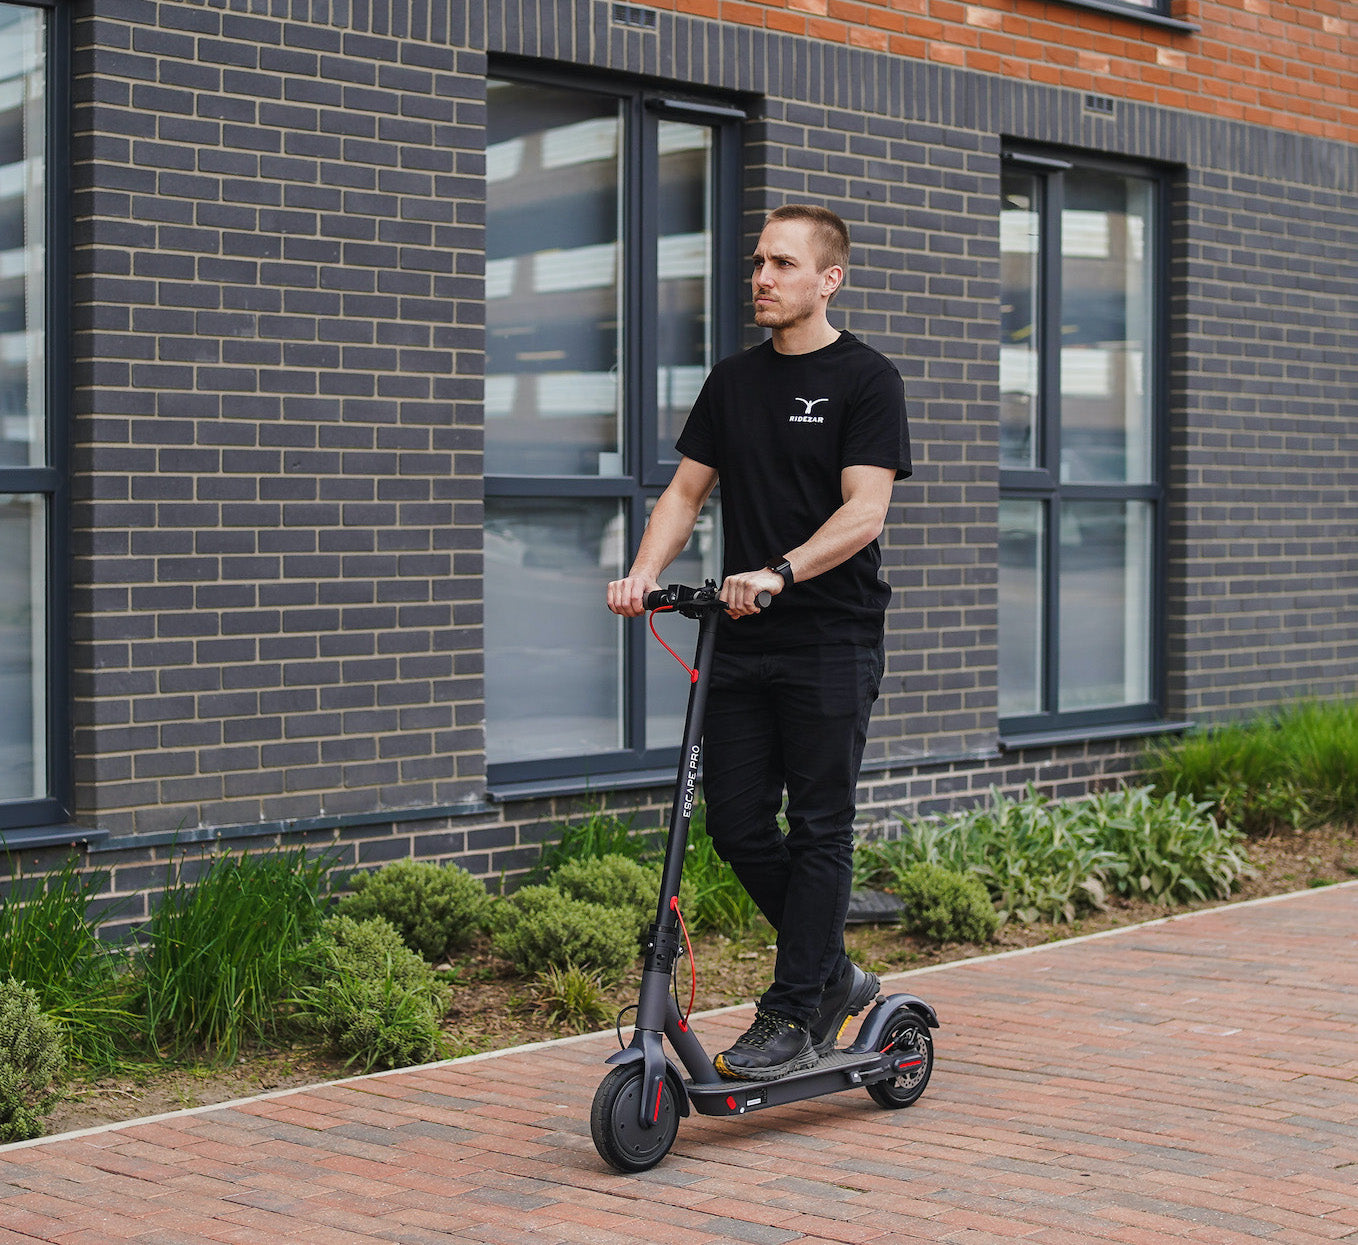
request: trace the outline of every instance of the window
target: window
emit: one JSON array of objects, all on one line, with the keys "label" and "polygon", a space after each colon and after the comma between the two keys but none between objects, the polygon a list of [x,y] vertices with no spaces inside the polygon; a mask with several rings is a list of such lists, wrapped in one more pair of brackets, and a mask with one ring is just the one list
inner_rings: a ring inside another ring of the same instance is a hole
[{"label": "window", "polygon": [[49,205],[56,197],[50,184],[48,59],[50,14],[42,9],[0,3],[0,707],[0,836],[15,842],[15,829],[52,824],[67,817],[62,798],[66,784],[64,643],[59,641],[64,613],[59,592],[65,548],[59,449],[63,434],[53,401],[49,291],[52,287]]},{"label": "window", "polygon": [[[671,100],[602,83],[503,77],[488,83],[485,441],[486,505],[485,538],[486,734],[491,781],[502,784],[571,776],[586,779],[664,765],[680,740],[686,687],[648,653],[639,625],[624,625],[603,607],[605,583],[624,574],[651,506],[673,472],[673,443],[710,365],[736,344],[738,112],[717,105]],[[705,514],[673,577],[700,581],[719,568],[715,514]]]},{"label": "window", "polygon": [[1003,169],[1001,220],[1002,330],[1000,365],[999,709],[1006,734],[1067,729],[1105,722],[1146,721],[1159,717],[1158,629],[1163,497],[1157,432],[1162,420],[1162,191],[1158,178],[1141,171],[1012,152]]}]

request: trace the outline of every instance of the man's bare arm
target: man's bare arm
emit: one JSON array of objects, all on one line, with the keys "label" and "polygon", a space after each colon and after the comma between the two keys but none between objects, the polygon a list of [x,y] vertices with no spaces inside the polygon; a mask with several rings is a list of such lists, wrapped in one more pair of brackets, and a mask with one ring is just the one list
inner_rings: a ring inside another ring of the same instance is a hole
[{"label": "man's bare arm", "polygon": [[626,617],[635,617],[643,613],[645,594],[659,587],[659,577],[687,544],[699,514],[719,479],[716,470],[687,458],[682,458],[672,480],[656,503],[628,575],[607,585],[607,604],[611,611]]},{"label": "man's bare arm", "polygon": [[[842,503],[807,541],[793,549],[781,551],[791,565],[794,583],[811,579],[843,563],[878,537],[883,529],[895,480],[895,472],[892,468],[858,465],[844,468],[841,473]],[[721,595],[733,617],[757,613],[754,598],[759,591],[766,591],[775,595],[784,588],[783,577],[767,569],[758,569],[728,577],[723,583]]]}]

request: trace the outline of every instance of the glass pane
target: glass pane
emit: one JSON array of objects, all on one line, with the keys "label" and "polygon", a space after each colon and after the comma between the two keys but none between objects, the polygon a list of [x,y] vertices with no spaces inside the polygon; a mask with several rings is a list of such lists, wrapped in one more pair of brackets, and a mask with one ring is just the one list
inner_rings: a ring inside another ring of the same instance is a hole
[{"label": "glass pane", "polygon": [[1151,511],[1148,502],[1064,502],[1060,534],[1060,710],[1066,711],[1145,703],[1149,698]]},{"label": "glass pane", "polygon": [[1151,402],[1148,361],[1153,357],[1151,284],[1154,262],[1148,246],[1153,235],[1152,184],[1144,179],[1075,170],[1066,176],[1062,220],[1061,479],[1078,482],[1147,482],[1151,477]]},{"label": "glass pane", "polygon": [[605,752],[621,747],[621,623],[604,605],[607,582],[621,576],[626,536],[625,517],[618,501],[491,498],[486,501],[485,544],[486,720],[488,762],[497,763]]},{"label": "glass pane", "polygon": [[[646,701],[647,705],[646,746],[653,748],[674,747],[681,743],[689,689],[689,680],[675,660],[648,633],[644,638],[646,645]],[[719,504],[710,498],[698,519],[688,545],[667,571],[663,581],[698,586],[710,578],[720,583],[721,554]],[[691,622],[675,620],[671,615],[658,615],[656,621],[657,631],[683,660],[691,666],[698,630]]]},{"label": "glass pane", "polygon": [[677,461],[673,447],[712,362],[712,323],[709,311],[712,303],[713,239],[711,220],[711,132],[707,127],[662,120],[658,128],[660,183],[656,210],[658,217],[657,291],[658,441],[660,461]]},{"label": "glass pane", "polygon": [[45,220],[45,93],[44,16],[40,10],[5,6],[0,7],[0,466],[43,465],[46,461],[44,360]]},{"label": "glass pane", "polygon": [[35,799],[47,795],[45,742],[46,734],[45,590],[46,530],[43,500],[34,496],[0,496],[0,706],[0,800]]},{"label": "glass pane", "polygon": [[616,100],[537,86],[492,81],[488,86],[486,297],[485,472],[494,475],[612,476],[623,472],[620,408],[620,110]]},{"label": "glass pane", "polygon": [[1003,174],[1001,221],[1001,308],[1002,334],[1000,352],[1000,454],[1002,467],[1031,467],[1037,465],[1038,387],[1039,225],[1039,182],[1032,174],[1009,170]]},{"label": "glass pane", "polygon": [[1041,501],[1001,500],[999,509],[998,642],[999,713],[1003,718],[1031,714],[1042,711],[1043,661],[1043,596],[1045,532],[1045,508]]}]

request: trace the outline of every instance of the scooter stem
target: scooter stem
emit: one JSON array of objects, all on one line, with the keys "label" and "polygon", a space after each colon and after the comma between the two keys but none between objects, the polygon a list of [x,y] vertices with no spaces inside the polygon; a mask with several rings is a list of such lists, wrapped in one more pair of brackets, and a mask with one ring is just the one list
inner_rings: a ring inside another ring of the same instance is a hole
[{"label": "scooter stem", "polygon": [[718,608],[707,608],[698,613],[699,630],[694,665],[695,676],[690,688],[681,753],[683,761],[676,776],[656,917],[648,939],[635,1029],[663,1031],[665,1026],[665,1004],[669,996],[671,973],[679,948],[678,918],[671,901],[678,895],[696,796],[703,728],[711,661],[715,650]]}]

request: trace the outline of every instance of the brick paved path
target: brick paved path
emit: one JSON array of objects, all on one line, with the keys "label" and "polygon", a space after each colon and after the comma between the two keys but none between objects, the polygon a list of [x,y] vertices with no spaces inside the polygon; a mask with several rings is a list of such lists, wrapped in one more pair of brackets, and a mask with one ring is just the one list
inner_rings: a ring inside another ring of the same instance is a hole
[{"label": "brick paved path", "polygon": [[[588,1136],[587,1113],[612,1037],[573,1041],[350,1082],[0,1150],[0,1242],[206,1242],[654,1242],[936,1242],[1131,1243],[1358,1242],[1358,883],[893,979],[934,1002],[943,1021],[933,1084],[915,1108],[889,1113],[858,1091],[732,1120],[686,1119],[670,1157],[650,1173],[624,1178],[603,1167]],[[746,1010],[715,1016],[700,1027],[718,1043],[749,1021]]]}]

